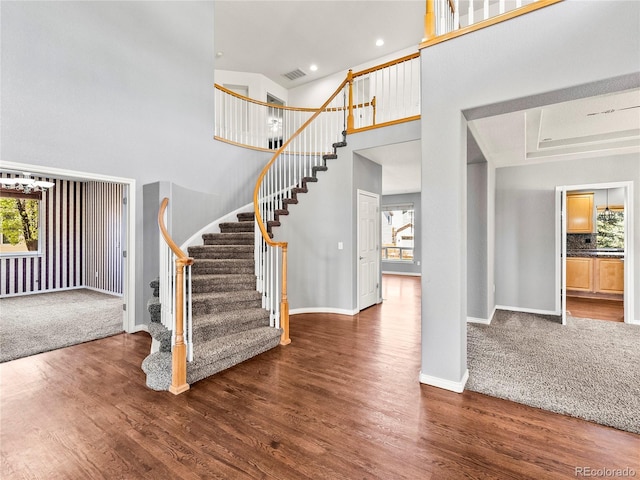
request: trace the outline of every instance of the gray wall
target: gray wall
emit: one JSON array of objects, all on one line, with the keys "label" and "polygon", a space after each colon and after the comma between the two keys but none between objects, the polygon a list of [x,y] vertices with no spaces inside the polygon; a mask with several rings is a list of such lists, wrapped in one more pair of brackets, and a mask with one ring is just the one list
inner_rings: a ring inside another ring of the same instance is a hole
[{"label": "gray wall", "polygon": [[487,242],[487,177],[488,163],[475,163],[467,165],[467,286],[467,316],[482,319],[488,319],[487,302],[487,277],[488,273]]},{"label": "gray wall", "polygon": [[[555,223],[555,186],[590,184],[623,181],[634,181],[634,225],[640,225],[640,159],[637,153],[612,157],[590,158],[526,166],[496,169],[496,251],[496,301],[498,305],[555,312],[555,302],[557,297],[555,267],[556,258],[555,243],[558,232]],[[635,252],[635,306],[640,305],[640,236],[636,231]],[[616,196],[618,204],[624,203]]]},{"label": "gray wall", "polygon": [[[440,225],[439,236],[423,236],[423,252],[434,252],[423,257],[422,296],[431,300],[422,303],[422,380],[458,385],[466,371],[467,259],[467,133],[466,120],[509,111],[502,105],[505,101],[512,110],[540,106],[543,102],[567,100],[593,94],[594,90],[580,85],[626,75],[636,76],[639,69],[640,31],[638,27],[640,4],[635,2],[607,2],[606,9],[601,2],[585,2],[568,0],[506,22],[421,50],[422,182],[423,224]],[[629,87],[629,82],[611,82],[610,89]],[[430,209],[433,204],[447,205],[447,209]],[[594,33],[606,30],[606,41]],[[524,207],[520,214],[525,217],[529,207]],[[543,94],[555,91],[561,94],[547,96]]]},{"label": "gray wall", "polygon": [[[338,149],[338,160],[328,160],[329,170],[319,174],[319,182],[310,186],[308,194],[299,195],[300,203],[290,207],[290,214],[276,230],[275,240],[289,242],[289,300],[291,309],[335,310],[350,314],[357,309],[357,244],[357,188],[381,194],[381,167],[363,158],[355,152],[362,149],[419,139],[419,123],[415,121],[378,130],[358,133],[347,137],[348,146]],[[338,250],[338,242],[343,242],[344,250]]]},{"label": "gray wall", "polygon": [[413,262],[402,262],[382,261],[382,270],[386,273],[392,273],[421,275],[421,266],[417,263],[421,261],[422,256],[421,249],[421,237],[422,233],[421,212],[421,206],[420,193],[414,193],[391,195],[384,195],[382,198],[382,206],[389,205],[396,205],[413,203],[414,207],[414,258]]},{"label": "gray wall", "polygon": [[[156,245],[156,239],[146,240],[143,232],[143,184],[168,180],[192,190],[219,195],[222,202],[218,211],[227,212],[250,202],[255,178],[266,161],[262,152],[237,148],[214,141],[214,2],[23,2],[1,1],[2,121],[0,132],[0,158],[7,161],[129,178],[137,180],[136,225],[136,324],[144,323],[148,287],[143,280],[144,245]],[[211,219],[219,217],[218,212],[212,212]]]}]

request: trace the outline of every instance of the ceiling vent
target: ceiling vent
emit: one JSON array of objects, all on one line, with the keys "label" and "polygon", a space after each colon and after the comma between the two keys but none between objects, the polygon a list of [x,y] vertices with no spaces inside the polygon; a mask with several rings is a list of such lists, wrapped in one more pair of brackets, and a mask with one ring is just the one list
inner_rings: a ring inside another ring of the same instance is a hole
[{"label": "ceiling vent", "polygon": [[300,69],[298,68],[290,72],[283,74],[283,76],[290,80],[295,80],[302,77],[307,76],[305,75],[307,74]]}]

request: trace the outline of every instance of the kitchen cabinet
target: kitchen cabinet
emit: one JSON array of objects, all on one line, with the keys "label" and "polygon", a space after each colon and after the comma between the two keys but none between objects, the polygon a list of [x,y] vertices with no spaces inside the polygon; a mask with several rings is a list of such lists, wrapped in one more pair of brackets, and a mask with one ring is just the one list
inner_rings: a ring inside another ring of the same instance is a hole
[{"label": "kitchen cabinet", "polygon": [[598,258],[600,259],[596,259],[595,268],[595,291],[603,293],[609,293],[622,294],[624,291],[624,261],[620,259]]},{"label": "kitchen cabinet", "polygon": [[593,293],[620,294],[624,294],[624,259],[614,258],[570,257],[566,259],[566,277],[567,291],[576,291]]},{"label": "kitchen cabinet", "polygon": [[593,258],[579,257],[570,257],[566,259],[566,282],[567,290],[571,290],[591,292],[593,291]]},{"label": "kitchen cabinet", "polygon": [[567,233],[593,233],[593,223],[594,209],[593,205],[594,193],[581,193],[577,194],[567,194]]}]

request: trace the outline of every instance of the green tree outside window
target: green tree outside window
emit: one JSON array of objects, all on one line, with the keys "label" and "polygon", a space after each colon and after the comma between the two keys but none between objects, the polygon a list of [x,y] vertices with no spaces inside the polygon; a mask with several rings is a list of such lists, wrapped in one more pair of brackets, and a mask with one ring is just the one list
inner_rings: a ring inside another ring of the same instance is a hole
[{"label": "green tree outside window", "polygon": [[13,253],[37,251],[38,247],[39,221],[39,200],[23,198],[0,198],[0,234],[1,239],[0,250],[1,253]]},{"label": "green tree outside window", "polygon": [[624,248],[624,212],[622,211],[612,210],[612,220],[607,220],[597,219],[597,248]]}]

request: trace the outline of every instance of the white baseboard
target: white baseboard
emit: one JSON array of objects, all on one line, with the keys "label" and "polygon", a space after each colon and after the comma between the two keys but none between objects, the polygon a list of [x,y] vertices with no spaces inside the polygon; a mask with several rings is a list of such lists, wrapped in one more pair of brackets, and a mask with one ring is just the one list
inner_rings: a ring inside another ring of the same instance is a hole
[{"label": "white baseboard", "polygon": [[477,323],[481,324],[490,325],[495,315],[496,309],[497,309],[495,306],[491,314],[488,318],[481,318],[468,316],[467,318],[467,322],[470,323]]},{"label": "white baseboard", "polygon": [[459,382],[449,380],[424,374],[425,373],[420,372],[419,379],[420,383],[440,388],[458,393],[462,393],[464,389],[469,376],[468,370],[465,370],[464,374]]},{"label": "white baseboard", "polygon": [[511,311],[526,313],[531,313],[545,315],[552,315],[557,316],[561,315],[561,312],[556,311],[536,309],[508,306],[500,305],[496,305],[495,309]]},{"label": "white baseboard", "polygon": [[482,318],[467,316],[467,323],[475,323],[479,324],[490,325],[491,321],[491,319]]},{"label": "white baseboard", "polygon": [[139,324],[135,325],[132,331],[126,333],[131,333],[144,332],[149,333],[148,326],[147,324]]},{"label": "white baseboard", "polygon": [[123,294],[109,291],[102,289],[94,288],[96,287],[85,286],[83,288],[100,293],[102,293],[114,296],[123,298]]},{"label": "white baseboard", "polygon": [[391,275],[411,276],[414,276],[421,277],[421,273],[404,272],[386,271],[382,271],[382,274]]},{"label": "white baseboard", "polygon": [[289,314],[292,315],[308,313],[328,313],[344,315],[353,316],[359,313],[359,310],[354,310],[342,309],[327,307],[311,307],[307,308],[299,308],[290,310]]}]

